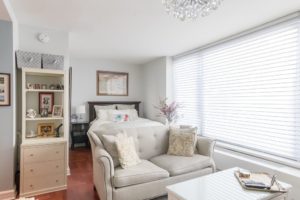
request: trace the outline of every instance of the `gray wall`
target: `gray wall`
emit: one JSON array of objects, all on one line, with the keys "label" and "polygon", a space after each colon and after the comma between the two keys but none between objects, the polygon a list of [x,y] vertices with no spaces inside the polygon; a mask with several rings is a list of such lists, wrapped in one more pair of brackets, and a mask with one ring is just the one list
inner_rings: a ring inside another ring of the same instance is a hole
[{"label": "gray wall", "polygon": [[144,116],[147,118],[165,123],[165,119],[158,116],[159,111],[153,107],[158,105],[160,99],[168,98],[169,104],[172,99],[170,84],[171,79],[170,78],[170,62],[168,57],[162,57],[145,64],[142,66],[143,88],[143,97],[144,97],[143,101],[144,105]]},{"label": "gray wall", "polygon": [[14,59],[13,54],[13,27],[12,22],[0,20],[0,73],[11,73],[11,106],[5,107],[0,107],[0,191],[12,190],[14,186],[14,152],[15,144],[14,137],[15,139],[14,126],[14,122],[13,99],[13,85],[14,83],[12,79],[13,77],[13,63]]},{"label": "gray wall", "polygon": [[[71,57],[70,64],[71,62],[72,70],[72,113],[74,113],[76,106],[87,103],[87,101],[142,101],[143,97],[143,89],[144,81],[142,75],[142,70],[141,66],[136,65],[132,65],[97,59],[85,59],[75,58]],[[96,91],[96,87],[97,83],[96,78],[96,70],[124,72],[129,72],[129,96],[97,96]],[[143,114],[142,104],[140,107],[141,115]],[[88,112],[88,108],[86,108],[86,112]],[[88,113],[84,116],[88,117]]]}]

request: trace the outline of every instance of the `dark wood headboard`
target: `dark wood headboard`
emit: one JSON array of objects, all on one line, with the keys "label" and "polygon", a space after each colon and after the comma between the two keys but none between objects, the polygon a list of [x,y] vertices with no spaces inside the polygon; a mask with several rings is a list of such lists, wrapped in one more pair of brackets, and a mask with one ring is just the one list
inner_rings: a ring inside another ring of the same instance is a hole
[{"label": "dark wood headboard", "polygon": [[135,108],[137,111],[139,115],[139,104],[142,102],[138,101],[94,101],[92,102],[88,102],[89,108],[89,122],[92,122],[95,118],[96,120],[96,113],[94,107],[96,105],[102,106],[109,105],[117,104],[132,105],[134,104],[135,106]]}]

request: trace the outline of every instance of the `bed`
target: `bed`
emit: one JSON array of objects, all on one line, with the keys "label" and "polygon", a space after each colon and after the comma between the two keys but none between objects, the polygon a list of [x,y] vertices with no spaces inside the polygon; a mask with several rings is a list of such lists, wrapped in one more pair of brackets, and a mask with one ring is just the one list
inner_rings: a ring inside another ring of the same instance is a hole
[{"label": "bed", "polygon": [[[99,101],[95,102],[88,102],[89,108],[89,115],[90,129],[89,131],[97,132],[101,131],[104,132],[113,129],[118,129],[137,128],[153,126],[164,126],[162,123],[143,118],[139,116],[140,112],[139,106],[141,102],[139,101]],[[134,108],[137,112],[139,117],[136,120],[132,121],[128,121],[119,123],[117,123],[110,121],[105,121],[97,119],[96,111],[95,110],[95,106],[103,106],[116,105],[120,105],[118,104],[125,105],[134,105]]]}]

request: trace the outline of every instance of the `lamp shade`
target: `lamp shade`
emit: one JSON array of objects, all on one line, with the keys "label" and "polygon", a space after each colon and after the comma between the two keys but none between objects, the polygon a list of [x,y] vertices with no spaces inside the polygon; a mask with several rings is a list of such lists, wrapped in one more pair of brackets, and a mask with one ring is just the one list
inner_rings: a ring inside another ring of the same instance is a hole
[{"label": "lamp shade", "polygon": [[81,106],[77,106],[76,109],[76,113],[79,114],[85,114],[86,112],[85,105],[79,105]]}]

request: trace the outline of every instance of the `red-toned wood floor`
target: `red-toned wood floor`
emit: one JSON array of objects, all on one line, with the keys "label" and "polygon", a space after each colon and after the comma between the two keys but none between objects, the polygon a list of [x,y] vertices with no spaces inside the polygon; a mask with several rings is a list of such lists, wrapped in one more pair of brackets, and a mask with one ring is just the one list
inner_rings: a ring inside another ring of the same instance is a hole
[{"label": "red-toned wood floor", "polygon": [[96,192],[93,188],[92,167],[92,159],[91,150],[87,148],[78,148],[70,151],[69,164],[71,174],[68,178],[68,185],[67,190],[56,192],[46,194],[37,196],[36,197],[37,200],[99,200],[98,196]]}]

